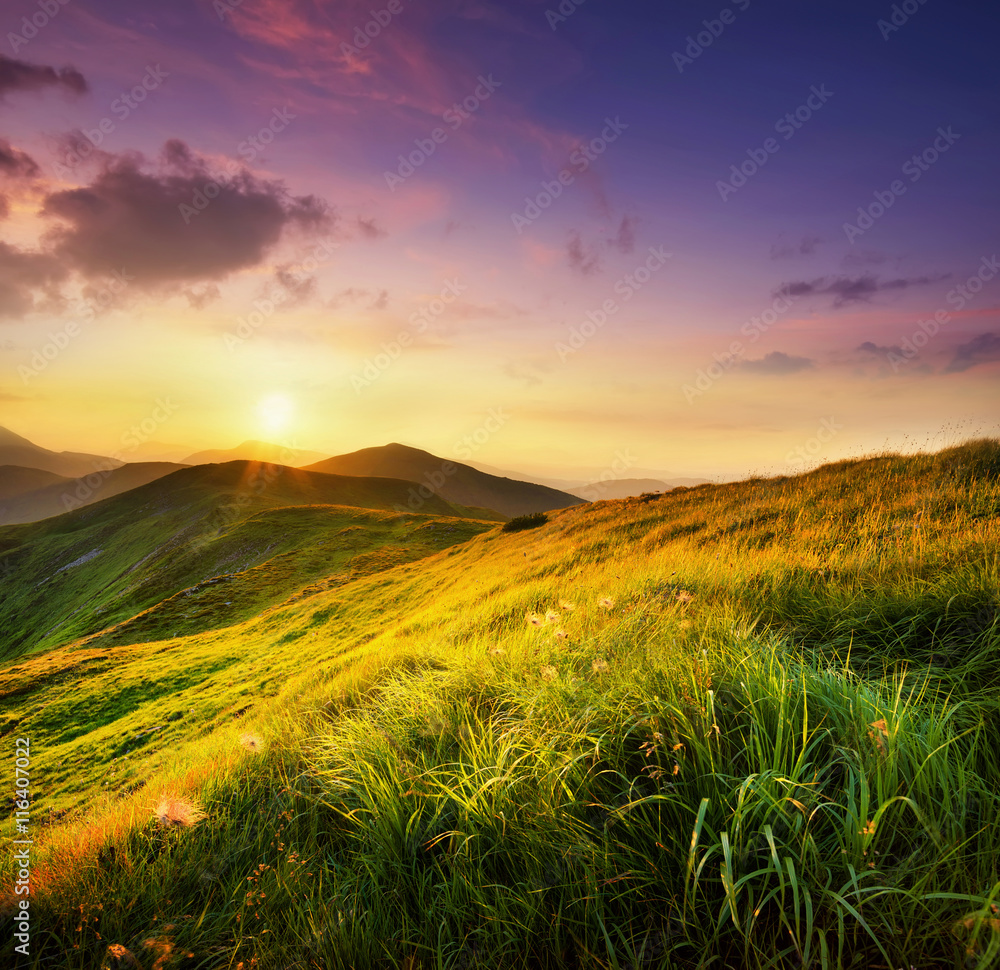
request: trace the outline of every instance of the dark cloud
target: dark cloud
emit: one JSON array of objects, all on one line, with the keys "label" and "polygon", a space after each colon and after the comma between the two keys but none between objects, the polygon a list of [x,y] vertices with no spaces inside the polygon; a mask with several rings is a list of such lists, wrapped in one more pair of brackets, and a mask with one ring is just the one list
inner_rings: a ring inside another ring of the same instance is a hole
[{"label": "dark cloud", "polygon": [[23,251],[0,240],[0,318],[13,318],[22,316],[36,308],[39,296],[52,300],[58,299],[58,285],[67,275],[64,267],[52,256],[43,252]]},{"label": "dark cloud", "polygon": [[569,264],[572,269],[584,276],[591,276],[598,272],[601,267],[600,256],[594,247],[585,245],[579,232],[572,231],[567,247],[567,255]]},{"label": "dark cloud", "polygon": [[184,142],[174,139],[165,144],[161,164],[152,171],[145,158],[137,153],[106,157],[92,183],[84,187],[50,194],[44,201],[42,213],[61,222],[46,235],[47,250],[89,279],[121,271],[146,288],[166,284],[221,280],[233,272],[259,264],[287,230],[298,229],[310,234],[329,227],[335,219],[324,202],[312,196],[291,197],[282,183],[260,179],[244,168],[224,177],[213,175],[204,160],[193,154]]},{"label": "dark cloud", "polygon": [[374,218],[365,219],[361,217],[357,217],[354,224],[359,232],[364,238],[371,239],[383,238],[387,235],[386,231],[376,224]]},{"label": "dark cloud", "polygon": [[609,245],[613,248],[624,254],[631,254],[635,248],[635,233],[637,221],[634,217],[626,215],[623,218],[614,237],[609,241]]},{"label": "dark cloud", "polygon": [[902,348],[896,345],[890,346],[885,346],[877,345],[871,341],[865,341],[856,348],[857,351],[873,355],[885,356],[891,353],[897,355],[902,355]]},{"label": "dark cloud", "polygon": [[317,288],[317,281],[314,275],[301,275],[290,263],[276,267],[274,274],[275,282],[280,289],[280,305],[284,308],[300,305],[315,296]]},{"label": "dark cloud", "polygon": [[808,358],[791,356],[781,352],[776,351],[767,354],[762,358],[745,360],[740,366],[744,370],[759,374],[775,376],[790,374],[814,367],[814,362]]},{"label": "dark cloud", "polygon": [[0,54],[0,100],[9,93],[17,91],[31,91],[51,87],[61,87],[75,94],[79,95],[88,91],[88,85],[82,74],[69,66],[58,70],[50,66],[38,65],[16,60]]},{"label": "dark cloud", "polygon": [[900,290],[915,286],[927,285],[948,278],[948,274],[933,277],[925,276],[882,281],[869,273],[854,278],[848,277],[822,277],[812,281],[799,281],[782,284],[774,293],[775,297],[833,296],[832,307],[838,308],[857,303],[868,303],[874,295],[880,292]]},{"label": "dark cloud", "polygon": [[1000,333],[986,332],[955,348],[952,359],[944,369],[945,373],[964,372],[979,364],[1000,361]]},{"label": "dark cloud", "polygon": [[793,258],[797,256],[809,256],[814,255],[819,244],[823,242],[822,238],[817,236],[807,236],[793,244],[783,243],[772,245],[769,256],[773,259]]},{"label": "dark cloud", "polygon": [[364,304],[364,309],[371,309],[380,310],[385,309],[388,303],[388,289],[382,289],[374,290],[356,287],[351,287],[337,293],[326,303],[330,308],[336,309],[353,304]]},{"label": "dark cloud", "polygon": [[13,178],[35,178],[40,172],[40,168],[33,158],[26,153],[14,147],[4,139],[0,138],[0,174]]}]

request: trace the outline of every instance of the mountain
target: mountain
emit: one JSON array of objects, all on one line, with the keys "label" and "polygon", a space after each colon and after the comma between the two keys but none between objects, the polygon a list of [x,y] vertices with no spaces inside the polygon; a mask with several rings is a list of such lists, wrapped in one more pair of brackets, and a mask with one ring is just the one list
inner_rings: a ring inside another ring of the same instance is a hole
[{"label": "mountain", "polygon": [[186,457],[181,463],[187,465],[194,465],[225,462],[237,460],[264,462],[294,467],[300,467],[318,462],[326,457],[323,453],[301,450],[255,440],[248,440],[231,449],[214,449],[197,452]]},{"label": "mountain", "polygon": [[613,480],[597,481],[579,487],[567,489],[568,492],[589,501],[620,499],[638,496],[647,493],[665,492],[674,487],[666,482],[654,479],[611,479]]},{"label": "mountain", "polygon": [[69,479],[34,470],[5,467],[0,469],[0,494],[8,487],[14,487],[15,480],[21,478],[26,481],[32,476],[24,476],[25,471],[38,476],[44,475],[55,480],[29,491],[23,491],[0,506],[0,525],[32,522],[51,517],[114,496],[163,477],[186,466],[167,462],[137,462],[98,472],[93,471],[85,477]]},{"label": "mountain", "polygon": [[[551,488],[580,495],[587,486],[599,487],[610,482],[601,482],[601,475],[606,473],[608,469],[578,468],[566,468],[562,473],[572,476],[568,478],[556,478],[501,469],[478,462],[470,461],[469,465],[488,474],[544,485]],[[632,472],[635,477],[631,479],[620,479],[621,482],[647,481],[656,485],[655,491],[682,486],[687,487],[712,483],[708,478],[677,477],[673,473],[633,467],[626,465],[626,469]],[[611,498],[610,493],[601,498]],[[638,495],[642,491],[629,494]],[[629,497],[623,495],[615,497]]]},{"label": "mountain", "polygon": [[174,444],[151,440],[140,443],[129,451],[128,457],[130,462],[170,462],[182,465],[191,464],[183,459],[193,452],[190,445]]},{"label": "mountain", "polygon": [[5,428],[0,427],[0,466],[11,465],[45,471],[68,478],[80,477],[104,469],[119,467],[123,462],[115,459],[83,453],[57,452],[42,448]]},{"label": "mountain", "polygon": [[422,556],[496,525],[496,515],[471,513],[432,495],[417,516],[404,509],[412,483],[387,479],[328,475],[261,463],[236,461],[185,468],[116,496],[44,521],[0,528],[0,575],[17,577],[0,598],[0,660],[108,630],[136,639],[171,637],[238,622],[314,583],[324,588]]},{"label": "mountain", "polygon": [[[10,500],[48,486],[71,481],[65,477],[43,470],[13,465],[0,466],[0,502],[6,502]],[[0,519],[6,509],[0,505]]]},{"label": "mountain", "polygon": [[541,485],[488,474],[468,465],[439,458],[427,452],[396,443],[364,449],[305,466],[306,470],[342,475],[391,477],[405,480],[423,488],[423,492],[411,488],[410,507],[418,510],[426,499],[423,493],[432,493],[459,505],[492,509],[510,517],[579,505],[585,501],[577,496]]}]

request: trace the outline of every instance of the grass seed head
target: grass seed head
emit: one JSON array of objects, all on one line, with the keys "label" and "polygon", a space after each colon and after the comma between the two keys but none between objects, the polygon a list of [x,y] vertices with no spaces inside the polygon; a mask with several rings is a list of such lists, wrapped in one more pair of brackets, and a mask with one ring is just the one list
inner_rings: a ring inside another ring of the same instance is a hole
[{"label": "grass seed head", "polygon": [[195,801],[171,795],[163,795],[153,811],[154,816],[162,827],[166,828],[185,827],[192,827],[205,818],[206,814]]},{"label": "grass seed head", "polygon": [[245,733],[239,738],[239,744],[251,753],[258,753],[263,752],[264,744],[261,738],[257,735],[253,733]]}]

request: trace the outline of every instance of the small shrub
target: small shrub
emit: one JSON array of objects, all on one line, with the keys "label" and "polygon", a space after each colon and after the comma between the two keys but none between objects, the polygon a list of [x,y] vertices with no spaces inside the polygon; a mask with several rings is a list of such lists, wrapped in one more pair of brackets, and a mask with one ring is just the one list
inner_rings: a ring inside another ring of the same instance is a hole
[{"label": "small shrub", "polygon": [[502,532],[513,532],[540,527],[548,522],[548,517],[545,513],[539,512],[526,515],[518,516],[511,519],[503,525]]}]

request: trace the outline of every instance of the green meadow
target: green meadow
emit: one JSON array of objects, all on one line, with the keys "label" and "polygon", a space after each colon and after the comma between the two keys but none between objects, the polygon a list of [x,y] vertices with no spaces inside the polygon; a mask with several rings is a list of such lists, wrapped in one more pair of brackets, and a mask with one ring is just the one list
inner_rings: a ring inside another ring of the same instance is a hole
[{"label": "green meadow", "polygon": [[[544,968],[993,968],[1000,964],[1000,441],[980,440],[931,455],[884,455],[827,465],[805,475],[705,486],[563,509],[509,532],[480,512],[445,505],[399,514],[390,485],[375,508],[261,501],[207,531],[184,532],[185,506],[156,501],[158,482],[56,520],[0,529],[0,555],[16,565],[6,576],[0,698],[5,776],[11,777],[15,738],[31,739],[33,837],[30,957],[13,952],[13,822],[3,820],[1,963],[27,967],[258,970]],[[54,579],[46,563],[75,544],[81,555],[106,550]],[[210,556],[219,581],[197,581]],[[34,583],[62,583],[48,601]]]}]

